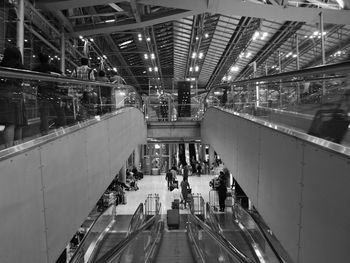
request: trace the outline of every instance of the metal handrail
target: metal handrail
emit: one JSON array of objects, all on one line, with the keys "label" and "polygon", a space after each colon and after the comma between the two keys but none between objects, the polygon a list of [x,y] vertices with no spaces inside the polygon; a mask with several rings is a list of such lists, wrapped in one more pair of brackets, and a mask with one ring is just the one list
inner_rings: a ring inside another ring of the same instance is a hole
[{"label": "metal handrail", "polygon": [[246,256],[235,247],[231,244],[226,241],[214,231],[206,224],[194,215],[193,214],[189,214],[189,218],[201,227],[209,236],[215,240],[217,244],[227,252],[231,257],[235,258],[238,262],[243,263],[254,263],[256,262],[252,260]]},{"label": "metal handrail", "polygon": [[142,221],[144,220],[140,220],[142,216],[142,219],[144,219],[144,207],[143,203],[140,203],[138,207],[132,217],[129,224],[128,231],[128,235],[133,232],[133,231],[139,227],[140,223],[144,222]]},{"label": "metal handrail", "polygon": [[119,256],[128,246],[134,239],[136,237],[145,230],[151,226],[160,218],[159,212],[158,210],[158,214],[154,215],[138,229],[133,232],[123,240],[120,242],[110,250],[103,256],[98,260],[97,259],[96,263],[107,263],[112,262],[112,260]]},{"label": "metal handrail", "polygon": [[265,126],[271,129],[296,137],[300,139],[317,145],[323,148],[329,149],[331,151],[345,155],[350,157],[350,148],[321,138],[310,135],[304,132],[299,131],[295,129],[289,128],[282,125],[275,124],[253,116],[236,112],[218,107],[211,107],[228,113],[239,117],[253,122],[259,125]]},{"label": "metal handrail", "polygon": [[[69,259],[69,263],[73,263],[76,259],[76,258],[81,251],[80,251],[87,237],[90,233],[92,229],[96,223],[100,218],[100,217],[104,215],[104,213],[100,213],[97,217],[92,223],[86,232],[83,238],[79,244],[77,248],[73,254],[70,260]],[[113,206],[115,206],[115,202],[114,204],[110,204],[105,210],[104,212],[111,208]]]},{"label": "metal handrail", "polygon": [[265,240],[269,245],[271,249],[279,261],[281,263],[285,262],[284,261],[278,253],[267,236],[265,232],[255,218],[247,211],[240,206],[241,205],[235,204],[235,207],[241,211],[247,216],[254,221],[255,225],[257,226],[260,233],[264,238]]}]

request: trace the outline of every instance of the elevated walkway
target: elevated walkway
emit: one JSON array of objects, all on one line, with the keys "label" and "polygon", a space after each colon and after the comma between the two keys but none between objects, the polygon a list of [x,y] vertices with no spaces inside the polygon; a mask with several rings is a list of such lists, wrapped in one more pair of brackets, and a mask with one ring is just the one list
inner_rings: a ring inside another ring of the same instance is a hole
[{"label": "elevated walkway", "polygon": [[200,131],[200,121],[173,121],[175,122],[169,121],[164,122],[152,121],[147,122],[147,134],[148,142],[153,142],[151,141],[158,140],[164,142],[192,142],[201,140]]},{"label": "elevated walkway", "polygon": [[295,262],[346,262],[348,257],[347,246],[350,242],[349,231],[350,212],[346,209],[350,194],[348,190],[350,183],[350,149],[345,147],[295,130],[289,129],[243,114],[238,114],[215,108],[210,108],[206,112],[201,125],[201,137],[203,143],[210,144],[221,157],[223,161],[243,189],[266,222]]},{"label": "elevated walkway", "polygon": [[18,262],[55,262],[67,242],[85,219],[107,187],[118,172],[137,145],[146,143],[146,126],[142,112],[135,108],[125,108],[113,113],[105,115],[100,118],[87,121],[65,129],[59,129],[54,133],[2,151],[0,158],[0,210],[2,221],[0,232],[1,239],[0,254],[1,262],[7,263]]}]

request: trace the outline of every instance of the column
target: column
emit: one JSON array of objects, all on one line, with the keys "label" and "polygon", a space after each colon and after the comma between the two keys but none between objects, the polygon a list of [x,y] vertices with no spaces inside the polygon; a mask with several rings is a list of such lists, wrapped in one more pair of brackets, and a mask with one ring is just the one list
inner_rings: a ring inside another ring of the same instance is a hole
[{"label": "column", "polygon": [[214,152],[215,152],[213,147],[210,145],[209,148],[209,170],[210,168],[211,167],[213,162],[214,162]]},{"label": "column", "polygon": [[134,150],[134,165],[139,171],[140,169],[140,145],[138,145]]},{"label": "column", "polygon": [[65,57],[66,59],[65,54],[65,41],[64,28],[62,28],[61,33],[61,57],[60,66],[62,73],[65,73]]},{"label": "column", "polygon": [[123,183],[126,183],[126,168],[124,164],[123,167],[120,169],[119,174],[118,180]]},{"label": "column", "polygon": [[18,0],[18,4],[17,7],[18,11],[17,16],[18,14],[17,27],[17,46],[19,49],[22,55],[22,60],[23,62],[24,54],[24,0]]}]

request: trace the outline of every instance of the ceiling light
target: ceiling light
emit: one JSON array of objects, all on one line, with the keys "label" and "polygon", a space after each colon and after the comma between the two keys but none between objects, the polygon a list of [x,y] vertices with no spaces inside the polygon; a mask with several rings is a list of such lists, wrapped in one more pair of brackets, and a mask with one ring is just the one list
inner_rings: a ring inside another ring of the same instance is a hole
[{"label": "ceiling light", "polygon": [[197,35],[195,39],[198,40],[199,40],[199,37]]},{"label": "ceiling light", "polygon": [[142,38],[142,35],[140,34],[138,34],[138,38]]},{"label": "ceiling light", "polygon": [[239,67],[237,66],[232,66],[230,70],[232,72],[237,72],[239,69]]},{"label": "ceiling light", "polygon": [[193,67],[190,67],[189,70],[191,73],[193,71]]},{"label": "ceiling light", "polygon": [[295,54],[292,55],[293,59],[294,58],[298,56]]},{"label": "ceiling light", "polygon": [[151,41],[150,37],[147,37],[146,41],[149,42]]},{"label": "ceiling light", "polygon": [[148,57],[148,54],[144,54],[144,57],[147,61]]},{"label": "ceiling light", "polygon": [[104,57],[102,58],[107,59],[107,56],[105,55],[102,56]]},{"label": "ceiling light", "polygon": [[154,71],[157,72],[158,72],[158,67],[156,67],[158,66],[154,67]]},{"label": "ceiling light", "polygon": [[317,36],[319,33],[319,31],[315,31],[314,30],[313,35]]},{"label": "ceiling light", "polygon": [[232,76],[228,76],[227,79],[230,80],[231,80]]},{"label": "ceiling light", "polygon": [[155,54],[153,52],[151,55],[151,59],[155,59]]},{"label": "ceiling light", "polygon": [[249,52],[246,54],[246,58],[249,58],[252,54],[253,53]]},{"label": "ceiling light", "polygon": [[205,33],[205,38],[208,38],[209,36],[209,34],[207,33]]},{"label": "ceiling light", "polygon": [[202,59],[203,55],[203,53],[201,51],[199,54],[199,59]]},{"label": "ceiling light", "polygon": [[105,23],[111,23],[117,21],[114,19],[108,19],[110,20],[105,20]]},{"label": "ceiling light", "polygon": [[199,70],[199,66],[195,66],[195,71],[198,72]]},{"label": "ceiling light", "polygon": [[197,54],[198,53],[194,52],[193,51],[192,56],[193,59],[196,58]]},{"label": "ceiling light", "polygon": [[225,76],[221,79],[224,81],[228,80],[227,79],[227,77]]},{"label": "ceiling light", "polygon": [[90,38],[90,42],[94,42],[94,39],[92,38]]},{"label": "ceiling light", "polygon": [[79,38],[82,39],[83,39],[83,36],[80,35]]},{"label": "ceiling light", "polygon": [[152,68],[150,66],[149,68],[149,72],[152,72]]},{"label": "ceiling light", "polygon": [[342,0],[336,0],[336,1],[343,10],[344,7],[344,1]]},{"label": "ceiling light", "polygon": [[123,42],[120,44],[119,43],[119,47],[125,46],[133,42],[133,40],[130,40]]}]

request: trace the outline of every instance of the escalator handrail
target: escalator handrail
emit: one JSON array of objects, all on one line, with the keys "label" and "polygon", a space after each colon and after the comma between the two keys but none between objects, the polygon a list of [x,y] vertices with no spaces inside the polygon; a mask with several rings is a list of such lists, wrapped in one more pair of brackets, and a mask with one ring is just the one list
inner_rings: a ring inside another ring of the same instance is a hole
[{"label": "escalator handrail", "polygon": [[143,222],[144,217],[145,219],[144,212],[144,208],[143,203],[140,203],[136,210],[135,211],[130,221],[128,229],[128,235],[138,228]]},{"label": "escalator handrail", "polygon": [[154,215],[141,226],[136,230],[131,233],[126,238],[121,241],[115,246],[112,248],[104,255],[98,260],[97,259],[96,263],[108,263],[116,257],[119,256],[138,235],[151,226],[156,222],[157,222],[160,216],[159,213],[159,209],[158,212]]},{"label": "escalator handrail", "polygon": [[162,238],[162,236],[164,228],[164,221],[159,220],[157,224],[156,237],[154,241],[151,245],[145,257],[144,263],[149,263],[153,262],[154,259],[159,251],[160,246]]},{"label": "escalator handrail", "polygon": [[[105,213],[100,213],[94,220],[86,232],[83,238],[79,244],[77,248],[69,261],[69,263],[73,263],[75,261],[72,261],[77,259],[75,259],[78,255],[78,253],[81,253],[81,248],[83,245],[87,237],[90,233],[96,223],[104,214]],[[111,208],[111,207],[116,205],[115,204],[116,203],[111,204],[106,208],[104,212]]]},{"label": "escalator handrail", "polygon": [[189,218],[197,224],[212,238],[226,251],[229,255],[237,260],[241,263],[253,263],[256,262],[252,260],[246,256],[230,243],[228,242],[219,235],[209,227],[209,226],[194,215],[193,214],[189,214]]},{"label": "escalator handrail", "polygon": [[279,261],[281,263],[285,262],[281,257],[274,247],[261,226],[255,218],[247,211],[241,207],[237,205],[237,207],[246,214],[249,218],[253,220],[255,224],[258,228],[260,232],[263,236],[265,240],[269,245],[271,249]]},{"label": "escalator handrail", "polygon": [[[231,244],[233,244],[231,242],[227,240],[224,234],[219,222],[217,218],[214,214],[213,210],[210,206],[208,202],[207,205],[207,206],[210,222],[212,227],[214,227],[214,230],[217,231],[222,238]],[[255,261],[260,262],[259,255],[257,255],[256,251],[254,248],[255,241],[254,240],[251,236],[249,232],[245,229],[240,228],[243,231],[244,235],[242,235],[248,245],[251,252],[254,257]]]}]

